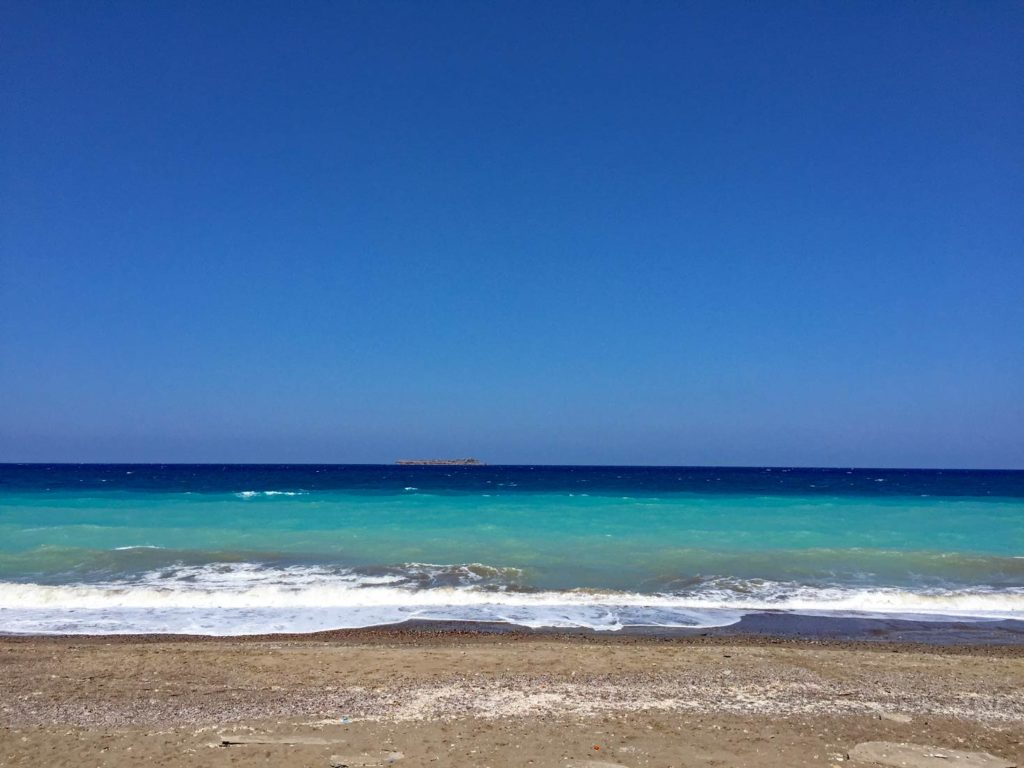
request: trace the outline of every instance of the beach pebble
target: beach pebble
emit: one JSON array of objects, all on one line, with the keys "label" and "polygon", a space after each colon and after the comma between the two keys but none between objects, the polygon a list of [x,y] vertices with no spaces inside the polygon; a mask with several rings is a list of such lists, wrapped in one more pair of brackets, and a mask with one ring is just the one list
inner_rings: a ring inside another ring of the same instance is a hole
[{"label": "beach pebble", "polygon": [[399,760],[404,758],[403,752],[390,752],[379,757],[375,757],[368,755],[332,755],[329,762],[330,768],[367,768],[390,765]]},{"label": "beach pebble", "polygon": [[901,713],[897,713],[882,711],[878,713],[879,718],[904,724],[912,722],[912,718],[909,716]]},{"label": "beach pebble", "polygon": [[901,768],[1016,768],[1016,763],[982,752],[971,752],[917,744],[877,741],[857,744],[848,754],[851,760]]},{"label": "beach pebble", "polygon": [[268,745],[316,745],[320,746],[342,744],[347,740],[340,738],[328,738],[317,736],[299,734],[286,736],[264,735],[221,735],[221,746]]}]

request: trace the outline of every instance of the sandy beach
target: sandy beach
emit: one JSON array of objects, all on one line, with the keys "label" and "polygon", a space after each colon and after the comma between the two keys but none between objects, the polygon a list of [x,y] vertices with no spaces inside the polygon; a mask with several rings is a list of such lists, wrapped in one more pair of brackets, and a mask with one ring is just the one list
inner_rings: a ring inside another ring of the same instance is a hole
[{"label": "sandy beach", "polygon": [[246,639],[131,637],[4,638],[0,641],[3,693],[0,709],[0,766],[252,765],[327,766],[334,765],[603,766],[823,766],[860,763],[849,755],[858,743],[874,741],[908,742],[945,749],[982,750],[1012,763],[1024,763],[1024,648],[1018,646],[933,645],[759,636],[664,637],[417,629],[386,629]]}]

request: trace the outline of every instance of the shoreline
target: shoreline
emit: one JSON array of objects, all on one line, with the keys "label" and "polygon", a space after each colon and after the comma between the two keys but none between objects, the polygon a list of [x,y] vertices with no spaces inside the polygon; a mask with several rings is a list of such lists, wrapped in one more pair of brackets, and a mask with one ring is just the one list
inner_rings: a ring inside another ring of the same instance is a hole
[{"label": "shoreline", "polygon": [[53,643],[151,644],[156,643],[210,643],[225,642],[247,644],[272,642],[360,644],[369,643],[412,643],[449,638],[464,641],[497,639],[520,642],[543,641],[578,642],[615,645],[659,644],[692,645],[781,645],[804,647],[908,649],[949,653],[977,653],[1024,657],[1024,620],[975,621],[917,621],[898,619],[811,616],[783,613],[748,614],[734,624],[717,627],[691,628],[628,626],[612,632],[582,628],[533,628],[509,623],[435,620],[412,620],[395,624],[294,633],[287,632],[234,635],[196,635],[184,633],[64,634],[0,634],[0,642]]}]

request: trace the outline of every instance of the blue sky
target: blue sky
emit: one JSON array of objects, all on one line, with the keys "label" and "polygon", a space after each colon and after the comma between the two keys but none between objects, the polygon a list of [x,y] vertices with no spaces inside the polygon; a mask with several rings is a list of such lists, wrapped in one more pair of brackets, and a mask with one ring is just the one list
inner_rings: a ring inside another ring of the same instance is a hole
[{"label": "blue sky", "polygon": [[330,3],[5,2],[0,10],[0,460],[269,461],[389,461],[402,456],[474,456],[493,462],[1024,467],[1024,6],[1019,3],[334,2]]}]

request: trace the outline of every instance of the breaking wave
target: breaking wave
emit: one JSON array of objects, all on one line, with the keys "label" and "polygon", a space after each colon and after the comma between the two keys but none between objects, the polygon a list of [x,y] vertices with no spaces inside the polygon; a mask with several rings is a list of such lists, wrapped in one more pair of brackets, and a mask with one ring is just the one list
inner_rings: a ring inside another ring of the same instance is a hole
[{"label": "breaking wave", "polygon": [[440,565],[420,563],[360,569],[310,565],[273,566],[248,561],[166,566],[126,578],[64,585],[0,582],[0,633],[176,633],[224,635],[300,632],[392,624],[410,620],[501,622],[531,627],[580,628],[615,631],[627,626],[708,627],[733,624],[746,614],[762,611],[783,611],[811,615],[880,617],[925,620],[979,620],[1024,619],[1024,588],[911,589],[891,587],[813,586],[789,582],[727,578],[705,578],[681,590],[651,594],[605,590],[538,590],[525,587],[520,570],[479,564]]}]

